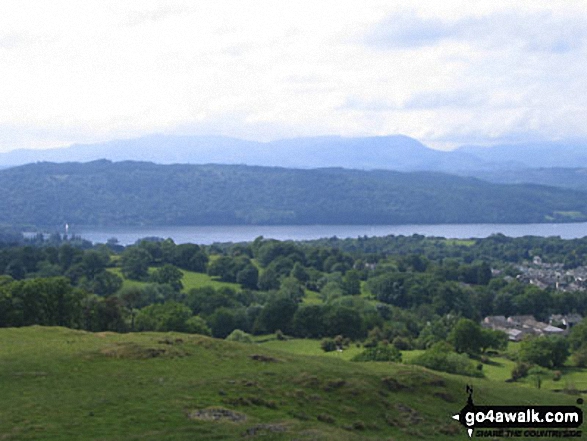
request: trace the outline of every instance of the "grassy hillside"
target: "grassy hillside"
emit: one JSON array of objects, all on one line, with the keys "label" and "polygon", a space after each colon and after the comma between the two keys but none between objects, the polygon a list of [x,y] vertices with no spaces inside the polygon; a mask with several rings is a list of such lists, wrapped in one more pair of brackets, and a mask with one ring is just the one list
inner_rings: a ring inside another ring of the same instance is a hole
[{"label": "grassy hillside", "polygon": [[353,363],[334,357],[296,355],[255,345],[245,345],[185,334],[136,334],[90,333],[60,328],[29,327],[0,329],[0,432],[2,440],[195,440],[256,439],[287,440],[356,440],[465,439],[464,429],[449,418],[465,403],[465,382],[474,383],[477,404],[574,404],[574,397],[529,389],[483,379],[474,380],[436,373],[410,366],[385,363]]},{"label": "grassy hillside", "polygon": [[531,185],[501,185],[475,179],[428,172],[403,173],[390,171],[368,171],[337,169],[317,169],[309,170],[221,165],[157,165],[152,163],[95,161],[90,163],[40,163],[0,170],[0,199],[6,209],[0,212],[0,224],[54,226],[66,223],[82,225],[189,225],[274,224],[370,224],[503,223],[561,221],[587,220],[587,207],[584,193],[572,190]]},{"label": "grassy hillside", "polygon": [[[228,287],[236,289],[240,288],[240,285],[233,283],[219,281],[203,273],[199,273],[185,270],[180,270],[183,274],[181,281],[186,292],[194,288],[200,288],[206,286],[210,286],[216,289],[223,287]],[[120,268],[110,268],[107,270],[123,278],[123,287],[136,286],[144,286],[148,282],[144,282],[128,279],[123,276]],[[153,267],[148,270],[151,272],[156,268]]]}]

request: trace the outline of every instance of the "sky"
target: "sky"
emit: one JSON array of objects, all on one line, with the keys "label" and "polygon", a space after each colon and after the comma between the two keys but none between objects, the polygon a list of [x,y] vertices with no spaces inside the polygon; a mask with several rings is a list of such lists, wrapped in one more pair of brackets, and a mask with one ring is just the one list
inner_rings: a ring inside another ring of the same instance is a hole
[{"label": "sky", "polygon": [[319,135],[362,136],[409,135],[436,149],[451,149],[464,144],[491,144],[587,139],[587,0],[393,1],[211,1],[51,1],[1,0],[0,5],[0,152],[21,148],[44,148],[138,137],[155,133],[190,135],[220,135],[261,141]]}]

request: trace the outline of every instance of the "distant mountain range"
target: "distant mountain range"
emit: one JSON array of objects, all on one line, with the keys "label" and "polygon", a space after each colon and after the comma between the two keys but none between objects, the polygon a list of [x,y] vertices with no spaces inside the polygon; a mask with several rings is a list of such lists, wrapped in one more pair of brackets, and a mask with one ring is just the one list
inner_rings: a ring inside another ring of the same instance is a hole
[{"label": "distant mountain range", "polygon": [[380,169],[404,171],[438,171],[474,175],[479,171],[511,170],[540,167],[587,167],[587,142],[561,143],[540,143],[517,145],[503,145],[492,147],[465,146],[449,152],[430,149],[415,139],[405,136],[360,137],[356,138],[326,137],[299,138],[265,143],[224,137],[152,135],[139,138],[42,150],[22,149],[0,154],[0,167],[20,165],[41,161],[58,162],[86,162],[101,159],[116,161],[132,160],[168,164],[178,163],[193,164],[239,164],[296,168],[311,168],[338,167],[367,170]]},{"label": "distant mountain range", "polygon": [[0,198],[3,208],[0,212],[0,224],[14,225],[57,226],[66,223],[81,225],[120,226],[270,224],[390,224],[489,223],[519,223],[587,220],[587,194],[574,190],[523,184],[510,185],[490,183],[473,178],[454,176],[436,172],[363,171],[334,168],[308,170],[236,165],[160,165],[142,162],[113,162],[102,160],[86,163],[37,163],[0,170]]}]

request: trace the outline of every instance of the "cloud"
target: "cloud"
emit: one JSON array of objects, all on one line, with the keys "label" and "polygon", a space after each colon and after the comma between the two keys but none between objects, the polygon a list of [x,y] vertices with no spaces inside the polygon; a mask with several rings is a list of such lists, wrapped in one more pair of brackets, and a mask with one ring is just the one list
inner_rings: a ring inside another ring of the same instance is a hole
[{"label": "cloud", "polygon": [[585,23],[585,14],[577,17],[555,15],[552,11],[537,12],[524,14],[514,11],[500,11],[479,17],[466,17],[454,20],[422,17],[415,10],[392,14],[384,19],[364,36],[364,43],[382,49],[406,49],[437,45],[445,41],[464,42],[469,45],[487,48],[512,45],[531,51],[542,52],[563,53],[578,49],[584,45],[587,34]]},{"label": "cloud", "polygon": [[476,93],[470,90],[456,90],[454,91],[445,91],[421,93],[417,93],[412,96],[403,104],[402,109],[413,110],[447,108],[467,108],[478,107],[486,103],[487,99],[481,96],[481,93]]},{"label": "cloud", "polygon": [[587,63],[586,27],[587,9],[572,2],[554,5],[541,0],[512,2],[495,0],[402,3],[374,0],[366,7],[358,2],[341,0],[278,2],[269,0],[200,2],[184,1],[165,2],[150,0],[121,2],[110,0],[78,2],[63,0],[47,3],[8,0],[0,3],[0,79],[0,127],[6,128],[0,139],[0,149],[98,141],[157,133],[189,133],[226,135],[262,140],[305,135],[341,135],[345,136],[407,134],[434,145],[465,142],[469,139],[497,139],[512,133],[551,138],[587,135],[584,119],[587,108],[584,67]]},{"label": "cloud", "polygon": [[455,34],[455,25],[444,22],[438,19],[427,19],[419,17],[414,11],[406,11],[386,18],[365,36],[365,42],[370,45],[382,48],[412,48],[436,44],[442,40],[449,38]]}]

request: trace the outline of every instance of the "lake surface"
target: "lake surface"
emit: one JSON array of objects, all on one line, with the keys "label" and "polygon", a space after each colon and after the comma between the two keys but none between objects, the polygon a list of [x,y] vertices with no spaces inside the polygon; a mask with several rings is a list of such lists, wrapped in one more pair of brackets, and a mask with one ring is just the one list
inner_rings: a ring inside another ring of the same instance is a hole
[{"label": "lake surface", "polygon": [[333,237],[344,238],[355,238],[362,236],[411,235],[415,234],[451,238],[482,238],[498,233],[513,237],[531,235],[547,237],[556,236],[566,239],[579,238],[587,236],[587,223],[566,223],[562,224],[452,224],[430,225],[300,225],[278,226],[247,225],[243,226],[194,226],[160,227],[113,227],[109,228],[89,227],[72,227],[69,232],[96,243],[104,243],[111,238],[117,238],[121,245],[133,244],[140,238],[151,237],[172,238],[176,244],[182,243],[211,244],[215,242],[240,242],[251,241],[260,236],[282,240],[308,240]]}]

